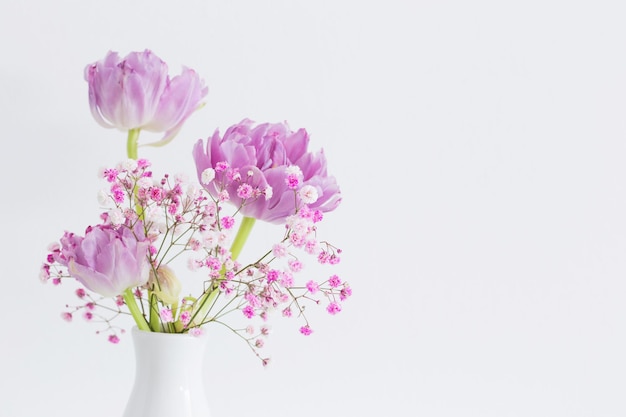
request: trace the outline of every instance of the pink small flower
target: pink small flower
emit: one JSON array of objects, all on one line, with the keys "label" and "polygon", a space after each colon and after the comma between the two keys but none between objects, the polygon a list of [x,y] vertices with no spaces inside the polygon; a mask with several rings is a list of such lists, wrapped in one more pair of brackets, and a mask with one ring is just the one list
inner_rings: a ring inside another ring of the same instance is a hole
[{"label": "pink small flower", "polygon": [[292,317],[292,312],[291,308],[287,307],[288,308],[283,309],[282,313],[283,317]]},{"label": "pink small flower", "polygon": [[230,201],[230,192],[229,194],[228,190],[222,190],[217,197],[220,202],[223,202]]},{"label": "pink small flower", "polygon": [[250,198],[253,197],[253,187],[246,183],[240,185],[237,189],[237,196],[242,199],[245,200]]},{"label": "pink small flower", "polygon": [[324,216],[322,211],[320,210],[315,210],[313,215],[313,219],[314,223],[318,223],[318,222],[322,221]]},{"label": "pink small flower", "polygon": [[345,285],[343,289],[341,289],[340,294],[340,300],[343,301],[350,297],[352,295],[352,291],[350,287],[346,285]]},{"label": "pink small flower", "polygon": [[218,172],[222,172],[228,170],[229,166],[229,164],[228,163],[224,161],[219,161],[221,162],[217,162],[215,166],[215,170]]},{"label": "pink small flower", "polygon": [[287,251],[286,247],[282,244],[275,244],[272,249],[272,253],[274,257],[279,258],[281,258],[287,255]]},{"label": "pink small flower", "polygon": [[158,187],[152,187],[149,191],[151,199],[156,202],[161,202],[165,197],[165,195],[164,190]]},{"label": "pink small flower", "polygon": [[288,262],[289,267],[294,273],[296,272],[300,272],[303,268],[304,267],[302,262],[301,261],[296,259],[293,259]]},{"label": "pink small flower", "polygon": [[286,179],[286,183],[288,188],[292,190],[296,189],[300,185],[300,181],[298,177],[297,176],[293,174],[289,174]]},{"label": "pink small flower", "polygon": [[86,296],[86,291],[82,288],[78,288],[75,293],[77,297],[82,299],[83,298]]},{"label": "pink small flower", "polygon": [[288,288],[293,286],[294,285],[294,281],[293,276],[292,274],[286,271],[282,274],[281,278],[280,283],[283,287],[287,287]]},{"label": "pink small flower", "polygon": [[180,321],[183,325],[184,327],[188,327],[187,326],[191,320],[191,313],[188,311],[183,311],[180,315]]},{"label": "pink small flower", "polygon": [[235,219],[233,217],[229,216],[225,216],[221,218],[221,225],[224,229],[228,229],[232,228],[235,223]]},{"label": "pink small flower", "polygon": [[306,336],[312,335],[313,331],[309,326],[310,325],[304,325],[306,326],[302,326],[299,331],[300,331],[300,333]]},{"label": "pink small flower", "polygon": [[334,315],[340,312],[341,311],[341,307],[338,303],[334,302],[331,302],[327,307],[327,312],[332,315]]},{"label": "pink small flower", "polygon": [[254,308],[249,305],[248,305],[242,309],[243,314],[248,318],[252,318],[254,315]]},{"label": "pink small flower", "polygon": [[190,328],[189,332],[192,336],[197,337],[201,336],[204,332],[202,328],[198,327],[195,327],[191,329]]},{"label": "pink small flower", "polygon": [[150,167],[151,166],[151,162],[148,160],[144,158],[141,158],[136,161],[137,165],[138,168],[143,170]]},{"label": "pink small flower", "polygon": [[83,315],[83,318],[88,321],[91,321],[93,317],[93,313],[92,313],[89,311],[85,311]]},{"label": "pink small flower", "polygon": [[73,317],[71,313],[67,312],[63,312],[62,314],[61,312],[61,318],[66,321],[69,322],[71,322]]},{"label": "pink small flower", "polygon": [[123,190],[119,184],[114,184],[111,188],[111,194],[115,202],[115,203],[120,204],[124,202],[125,194],[124,190]]},{"label": "pink small flower", "polygon": [[319,290],[319,286],[315,281],[311,280],[306,283],[307,290],[312,294],[314,294]]},{"label": "pink small flower", "polygon": [[116,335],[111,335],[108,337],[108,341],[111,343],[115,344],[119,343],[120,340],[118,336]]},{"label": "pink small flower", "polygon": [[173,318],[172,311],[168,308],[164,308],[160,310],[160,317],[162,322],[165,323],[169,323],[173,322]]},{"label": "pink small flower", "polygon": [[280,275],[278,270],[272,269],[268,271],[266,276],[267,280],[268,283],[272,283],[278,280],[278,279]]},{"label": "pink small flower", "polygon": [[119,172],[115,169],[106,169],[103,174],[107,181],[109,182],[113,182],[116,180],[118,173]]},{"label": "pink small flower", "polygon": [[337,275],[333,275],[329,278],[328,282],[331,287],[334,288],[339,287],[337,286],[341,285],[341,281],[339,277]]}]

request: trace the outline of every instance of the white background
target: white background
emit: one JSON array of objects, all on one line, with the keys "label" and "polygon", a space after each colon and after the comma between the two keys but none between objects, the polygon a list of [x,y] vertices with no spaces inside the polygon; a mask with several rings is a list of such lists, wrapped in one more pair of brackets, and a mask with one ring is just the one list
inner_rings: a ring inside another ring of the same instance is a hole
[{"label": "white background", "polygon": [[276,316],[267,349],[274,362],[265,370],[241,342],[216,331],[206,366],[213,417],[276,416],[474,416],[593,417],[626,416],[626,163],[626,12],[620,1],[311,1],[115,0],[103,1],[4,1],[0,6],[0,109],[3,144],[1,171],[3,228],[0,381],[0,415],[8,417],[59,416],[120,416],[133,381],[134,361],[130,337],[115,347],[94,334],[95,327],[80,320],[68,325],[58,317],[65,304],[74,302],[70,289],[40,284],[37,272],[48,246],[66,230],[78,231],[97,221],[98,168],[125,158],[125,134],[99,127],[89,113],[83,68],[113,49],[121,54],[150,47],[178,75],[182,64],[198,70],[210,88],[206,106],[189,120],[176,140],[165,148],[139,150],[167,171],[194,173],[189,150],[194,142],[247,117],[259,122],[288,121],[293,128],[305,127],[311,135],[313,149],[323,148],[343,191],[344,203],[321,224],[325,237],[345,249],[339,273],[352,284],[354,295],[337,317],[312,312],[316,333],[307,339],[296,333],[297,326]]}]

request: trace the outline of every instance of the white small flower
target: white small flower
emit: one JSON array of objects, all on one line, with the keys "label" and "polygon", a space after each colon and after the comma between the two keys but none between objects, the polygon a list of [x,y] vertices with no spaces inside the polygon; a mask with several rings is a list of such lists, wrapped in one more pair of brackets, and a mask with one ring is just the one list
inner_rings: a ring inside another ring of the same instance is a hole
[{"label": "white small flower", "polygon": [[218,234],[216,231],[210,230],[206,231],[203,235],[203,247],[210,250],[214,249],[218,244],[219,243]]},{"label": "white small flower", "polygon": [[304,218],[296,217],[292,219],[290,226],[291,231],[300,235],[304,236],[308,233],[309,233],[311,223],[310,220]]},{"label": "white small flower", "polygon": [[299,191],[298,193],[301,200],[306,204],[311,204],[318,200],[318,192],[316,188],[310,185],[304,185]]},{"label": "white small flower", "polygon": [[229,258],[229,260],[228,258],[224,264],[224,265],[227,270],[232,270],[234,268],[235,264],[233,260]]},{"label": "white small flower", "polygon": [[204,185],[208,185],[215,177],[215,170],[211,168],[206,168],[202,173],[201,177],[201,181]]},{"label": "white small flower", "polygon": [[271,199],[271,198],[273,194],[273,190],[271,186],[267,186],[264,191],[265,199],[267,200]]},{"label": "white small flower", "polygon": [[182,173],[179,173],[175,175],[175,182],[180,184],[184,184],[188,183],[188,177],[186,174]]},{"label": "white small flower", "polygon": [[58,242],[52,242],[52,243],[48,245],[47,250],[51,252],[58,250],[60,250],[61,246]]},{"label": "white small flower", "polygon": [[190,258],[187,261],[187,266],[189,270],[194,271],[198,270],[202,265],[202,262],[203,261]]},{"label": "white small flower", "polygon": [[226,233],[222,231],[220,232],[218,232],[218,242],[220,246],[226,246],[226,245],[229,241],[229,234]]},{"label": "white small flower", "polygon": [[155,181],[153,179],[146,177],[141,177],[137,182],[138,187],[141,188],[146,189],[150,187],[154,184]]},{"label": "white small flower", "polygon": [[114,208],[116,209],[111,209],[108,213],[108,218],[110,223],[114,225],[119,225],[124,223],[125,219],[124,214],[122,210],[118,208]]},{"label": "white small flower", "polygon": [[137,161],[133,159],[127,159],[127,160],[121,163],[120,162],[120,166],[121,170],[131,172],[137,169]]},{"label": "white small flower", "polygon": [[298,178],[302,178],[303,176],[302,172],[299,166],[295,165],[291,165],[286,168],[286,174],[289,175],[294,175],[298,177]]},{"label": "white small flower", "polygon": [[189,184],[187,188],[187,194],[190,198],[194,199],[198,197],[200,193],[200,189],[197,185],[192,183],[193,184]]},{"label": "white small flower", "polygon": [[109,201],[109,195],[107,191],[103,189],[101,189],[98,193],[97,195],[98,203],[103,206],[107,204]]},{"label": "white small flower", "polygon": [[150,207],[145,210],[144,216],[146,220],[147,221],[151,223],[157,223],[161,222],[164,218],[164,214],[162,209],[158,207]]}]

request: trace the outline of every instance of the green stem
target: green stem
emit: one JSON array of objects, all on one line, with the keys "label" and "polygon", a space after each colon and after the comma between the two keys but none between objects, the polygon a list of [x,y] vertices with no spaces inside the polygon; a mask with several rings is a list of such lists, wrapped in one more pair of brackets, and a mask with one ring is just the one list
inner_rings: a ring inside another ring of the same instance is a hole
[{"label": "green stem", "polygon": [[[123,297],[135,321],[140,329],[146,331],[151,331],[150,325],[139,309],[131,289],[129,288],[124,292]],[[140,129],[137,128],[128,130],[127,145],[127,157],[134,160],[138,159],[138,140]],[[151,321],[153,316],[151,299],[150,301],[150,309],[149,313]]]},{"label": "green stem", "polygon": [[128,158],[133,159],[138,159],[138,140],[140,129],[136,128],[137,129],[132,129],[128,131],[127,146],[127,154]]},{"label": "green stem", "polygon": [[149,315],[149,319],[151,330],[157,332],[161,331],[161,326],[159,313],[158,306],[158,300],[156,295],[151,291],[148,292],[149,300],[149,308],[150,310]]},{"label": "green stem", "polygon": [[150,331],[150,328],[145,318],[142,314],[137,304],[133,293],[131,288],[127,288],[123,293],[123,298],[127,306],[139,329],[146,331]]},{"label": "green stem", "polygon": [[246,242],[255,223],[256,219],[251,217],[243,217],[242,222],[239,228],[230,250],[232,259],[236,260],[244,246]]}]

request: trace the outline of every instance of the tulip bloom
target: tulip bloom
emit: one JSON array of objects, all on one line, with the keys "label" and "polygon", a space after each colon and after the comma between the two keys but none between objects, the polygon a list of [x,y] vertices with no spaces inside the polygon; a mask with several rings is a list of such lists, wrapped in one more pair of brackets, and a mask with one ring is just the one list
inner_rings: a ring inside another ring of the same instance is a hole
[{"label": "tulip bloom", "polygon": [[[219,176],[209,178],[208,185],[206,170],[210,168],[217,171],[224,162],[241,176],[241,181],[233,181],[226,187],[231,203],[237,206],[243,205],[240,211],[244,216],[279,224],[295,212],[294,191],[306,186],[305,193],[316,198],[305,201],[309,208],[326,212],[333,210],[337,207],[341,200],[340,190],[334,177],[327,175],[327,163],[323,151],[313,153],[308,151],[309,136],[303,128],[293,133],[286,123],[271,124],[267,123],[255,126],[251,120],[245,120],[229,128],[221,138],[217,130],[212,137],[208,139],[205,147],[201,139],[195,145],[193,151],[198,177],[205,188],[214,196],[219,196],[218,184]],[[269,195],[248,199],[243,183],[259,190],[271,189]]]},{"label": "tulip bloom", "polygon": [[56,260],[67,267],[69,274],[88,289],[105,297],[114,297],[122,293],[128,288],[143,285],[149,280],[149,270],[148,251],[150,243],[143,233],[142,225],[138,224],[133,231],[125,226],[114,227],[109,225],[88,226],[84,237],[66,232],[62,239],[60,252],[56,256]]},{"label": "tulip bloom", "polygon": [[163,145],[171,141],[181,128],[186,119],[201,105],[200,101],[207,95],[208,89],[193,69],[184,68],[181,74],[170,79],[167,64],[149,50],[142,52],[132,52],[121,60],[116,52],[109,52],[104,59],[89,65],[85,69],[85,78],[89,85],[89,102],[92,115],[98,123],[107,128],[117,128],[124,131],[139,129],[154,132],[165,132],[163,139],[150,145]]}]

